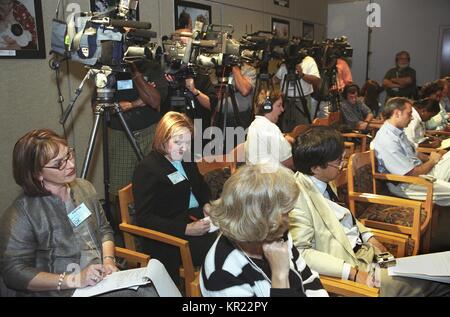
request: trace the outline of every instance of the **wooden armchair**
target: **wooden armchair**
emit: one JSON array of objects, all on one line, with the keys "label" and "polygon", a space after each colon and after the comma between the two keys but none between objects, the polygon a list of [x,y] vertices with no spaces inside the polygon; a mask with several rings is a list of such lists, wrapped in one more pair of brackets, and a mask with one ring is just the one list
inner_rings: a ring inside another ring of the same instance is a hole
[{"label": "wooden armchair", "polygon": [[244,144],[240,144],[229,153],[229,154],[205,157],[196,162],[200,172],[203,176],[211,191],[212,197],[213,200],[218,199],[222,191],[223,186],[226,181],[237,169],[238,164],[242,163],[245,164],[245,157]]},{"label": "wooden armchair", "polygon": [[[313,125],[320,126],[331,126],[338,127],[338,126],[341,122],[341,116],[340,112],[331,112],[328,117],[324,118],[317,118],[313,121]],[[361,152],[363,152],[367,150],[367,135],[360,133],[354,132],[350,132],[352,133],[341,133],[344,138],[348,138],[355,139],[359,140],[359,145],[360,143],[359,150]]]},{"label": "wooden armchair", "polygon": [[115,257],[125,259],[127,262],[127,266],[129,269],[133,268],[142,267],[146,267],[150,259],[150,256],[142,253],[127,249],[119,247],[115,247]]},{"label": "wooden armchair", "polygon": [[[420,185],[429,186],[431,198],[432,196],[432,184],[421,178],[413,178],[388,174],[381,174],[376,172],[376,164],[373,150],[362,153],[355,153],[351,158],[349,162],[348,173],[348,184],[349,206],[351,211],[362,223],[369,227],[391,232],[389,237],[383,237],[379,239],[389,246],[396,246],[398,253],[405,255],[415,255],[419,253],[421,242],[421,236],[427,230],[431,217],[430,199],[425,202],[395,197],[386,189],[383,191],[376,180],[403,181],[413,182]],[[426,237],[423,248],[428,251],[430,238]],[[402,242],[405,236],[409,239],[408,245]],[[386,195],[379,195],[381,193]]]},{"label": "wooden armchair", "polygon": [[397,182],[413,184],[425,187],[427,192],[425,201],[420,201],[421,205],[421,211],[420,216],[415,215],[414,219],[419,218],[420,220],[420,236],[423,237],[423,245],[422,249],[423,253],[428,253],[430,249],[432,233],[432,228],[436,227],[436,223],[438,216],[439,208],[433,204],[433,183],[426,179],[420,177],[404,176],[392,174],[385,174],[377,172],[377,162],[374,149],[370,153],[371,166],[373,177],[373,189],[375,194],[380,188],[377,181],[386,182]]},{"label": "wooden armchair", "polygon": [[135,240],[136,235],[137,236],[153,240],[174,246],[179,248],[181,256],[182,267],[180,267],[180,277],[184,278],[185,286],[185,293],[187,297],[190,297],[194,288],[191,283],[195,280],[196,273],[194,269],[193,263],[188,241],[174,236],[153,230],[137,226],[133,224],[130,216],[129,209],[130,205],[134,204],[134,199],[132,189],[132,184],[130,184],[120,190],[119,191],[119,200],[121,217],[122,223],[118,226],[123,233],[126,248],[133,251],[137,251]]},{"label": "wooden armchair", "polygon": [[345,280],[338,278],[321,275],[320,280],[325,289],[328,293],[337,295],[341,296],[352,297],[379,297],[379,289],[370,287],[356,282]]}]

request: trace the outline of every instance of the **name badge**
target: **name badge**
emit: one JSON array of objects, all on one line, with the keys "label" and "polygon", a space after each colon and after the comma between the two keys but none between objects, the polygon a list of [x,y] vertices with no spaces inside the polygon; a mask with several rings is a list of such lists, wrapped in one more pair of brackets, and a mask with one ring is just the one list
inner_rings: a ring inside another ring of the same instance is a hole
[{"label": "name badge", "polygon": [[68,214],[69,219],[74,227],[76,228],[77,227],[81,224],[92,214],[90,210],[88,209],[84,203],[83,203]]},{"label": "name badge", "polygon": [[173,184],[174,185],[175,185],[184,181],[185,179],[179,172],[175,172],[169,175],[168,176],[168,177]]}]

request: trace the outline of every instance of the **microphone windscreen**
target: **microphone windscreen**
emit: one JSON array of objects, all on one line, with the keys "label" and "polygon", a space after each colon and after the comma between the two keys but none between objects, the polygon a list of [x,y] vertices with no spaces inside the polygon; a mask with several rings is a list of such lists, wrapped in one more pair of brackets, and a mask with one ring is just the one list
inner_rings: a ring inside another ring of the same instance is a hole
[{"label": "microphone windscreen", "polygon": [[152,26],[150,22],[145,22],[133,21],[127,20],[129,21],[121,20],[117,20],[111,19],[110,22],[111,26],[116,27],[125,27],[137,29],[151,29]]}]

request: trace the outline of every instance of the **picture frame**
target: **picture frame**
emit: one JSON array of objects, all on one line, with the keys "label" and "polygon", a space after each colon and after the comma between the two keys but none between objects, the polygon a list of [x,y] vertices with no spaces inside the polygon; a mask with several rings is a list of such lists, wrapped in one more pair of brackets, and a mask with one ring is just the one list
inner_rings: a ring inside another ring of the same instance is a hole
[{"label": "picture frame", "polygon": [[314,40],[314,24],[310,23],[303,22],[303,27],[302,38],[308,40]]},{"label": "picture frame", "polygon": [[275,36],[281,38],[285,39],[289,39],[290,37],[290,23],[289,21],[276,18],[272,18],[272,31],[274,32]]},{"label": "picture frame", "polygon": [[280,6],[282,7],[289,8],[289,0],[274,0],[273,3],[274,1],[274,5]]},{"label": "picture frame", "polygon": [[[120,4],[121,0],[90,0],[90,10],[93,12],[104,12],[112,10],[118,6]],[[139,6],[137,6],[137,11],[132,13],[131,20],[135,21],[139,21]]]},{"label": "picture frame", "polygon": [[42,5],[41,0],[20,0],[16,2],[11,1],[11,4],[2,4],[0,7],[0,59],[46,59],[45,39],[42,12]]},{"label": "picture frame", "polygon": [[187,1],[178,0],[174,0],[175,24],[175,29],[180,29],[179,20],[180,15],[183,11],[189,14],[192,20],[193,25],[196,20],[200,18],[202,22],[206,25],[212,24],[212,15],[211,6]]}]

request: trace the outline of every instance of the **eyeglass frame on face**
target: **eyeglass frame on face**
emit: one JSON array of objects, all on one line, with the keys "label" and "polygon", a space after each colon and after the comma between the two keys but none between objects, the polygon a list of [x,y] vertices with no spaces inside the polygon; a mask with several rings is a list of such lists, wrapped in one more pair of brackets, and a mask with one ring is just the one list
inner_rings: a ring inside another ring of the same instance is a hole
[{"label": "eyeglass frame on face", "polygon": [[329,166],[337,169],[341,171],[345,166],[345,164],[348,160],[344,157],[346,156],[346,152],[345,151],[342,155],[342,157],[338,160],[340,161],[339,165],[331,164],[332,163],[327,163],[327,166]]},{"label": "eyeglass frame on face", "polygon": [[45,166],[42,168],[55,169],[61,171],[62,171],[66,168],[67,164],[68,161],[74,159],[74,155],[75,149],[71,147],[68,147],[68,151],[64,158],[60,159],[56,166]]}]

